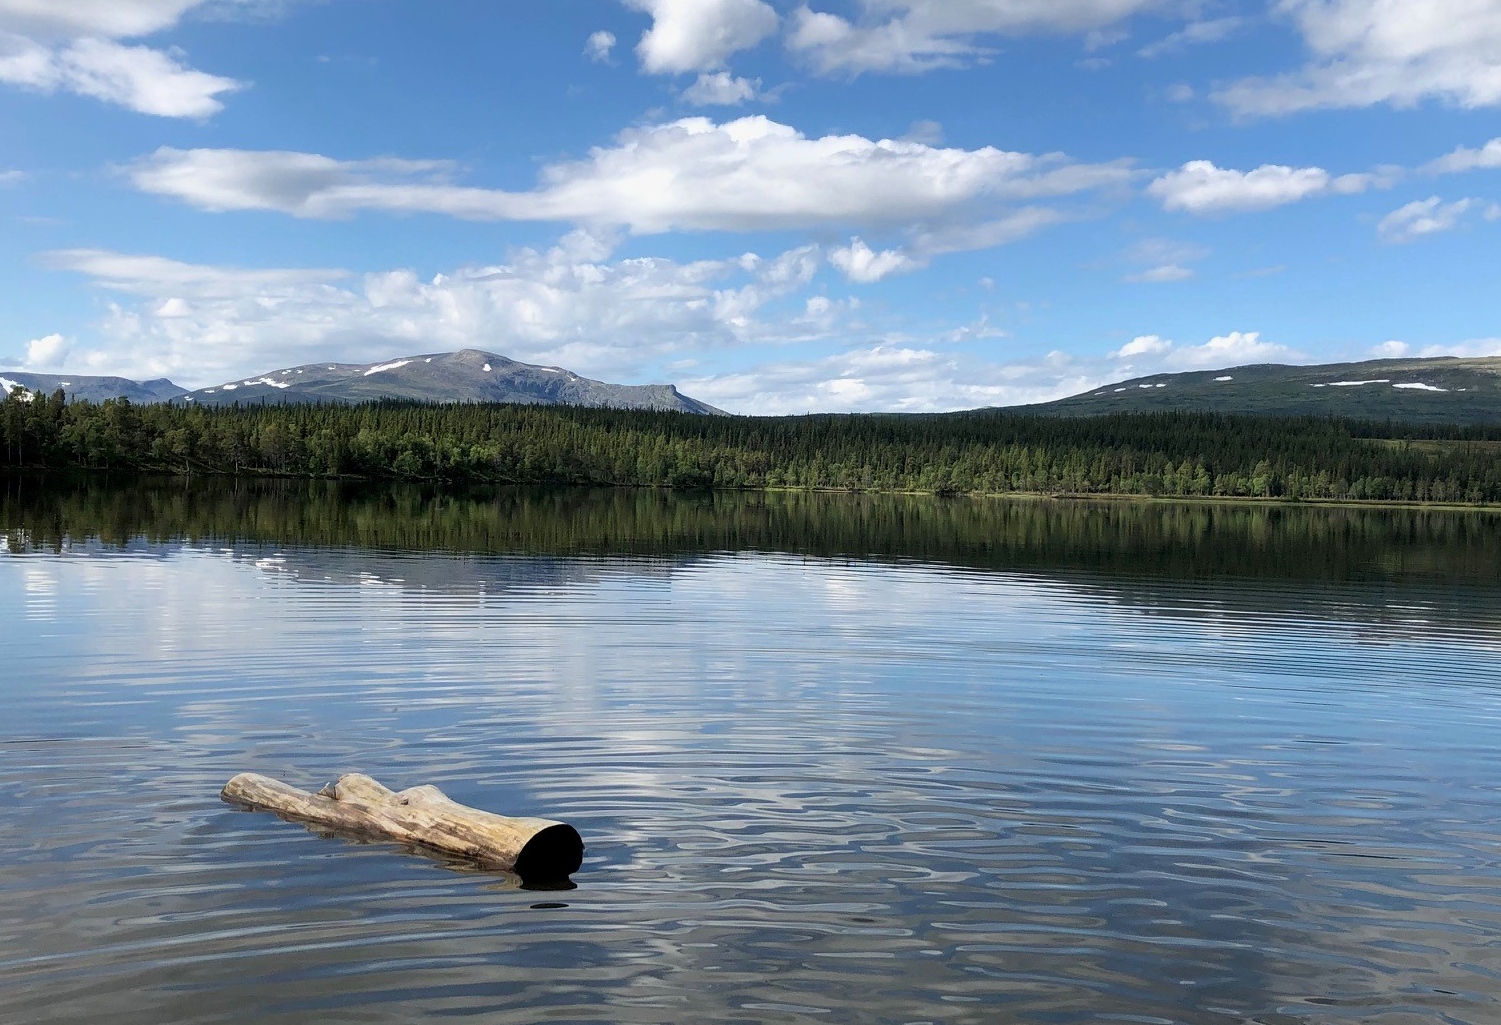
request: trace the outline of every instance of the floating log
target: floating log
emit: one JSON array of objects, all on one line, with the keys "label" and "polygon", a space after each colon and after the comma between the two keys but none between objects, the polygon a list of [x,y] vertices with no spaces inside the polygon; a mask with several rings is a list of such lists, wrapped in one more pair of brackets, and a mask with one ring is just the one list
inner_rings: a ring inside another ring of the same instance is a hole
[{"label": "floating log", "polygon": [[313,794],[256,773],[243,773],[231,779],[220,794],[225,801],[255,809],[272,811],[283,817],[345,833],[411,844],[486,866],[514,872],[527,881],[563,881],[581,866],[584,847],[580,834],[569,824],[534,818],[508,818],[455,803],[436,787],[427,784],[395,793],[365,774],[347,774]]}]

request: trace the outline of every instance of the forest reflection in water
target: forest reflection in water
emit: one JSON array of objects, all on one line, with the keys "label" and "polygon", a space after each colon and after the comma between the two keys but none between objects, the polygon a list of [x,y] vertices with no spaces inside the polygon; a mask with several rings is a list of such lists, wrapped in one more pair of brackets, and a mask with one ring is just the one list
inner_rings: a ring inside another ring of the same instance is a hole
[{"label": "forest reflection in water", "polygon": [[1119,501],[1091,499],[999,499],[865,494],[513,487],[450,491],[413,486],[279,480],[0,479],[0,528],[24,533],[25,543],[56,547],[64,541],[238,541],[280,545],[462,554],[672,556],[731,551],[781,552],[813,556],[913,560],[988,569],[1056,569],[1181,578],[1231,577],[1342,581],[1430,579],[1455,584],[1501,581],[1501,511],[1405,507]]},{"label": "forest reflection in water", "polygon": [[[1496,1022],[1501,944],[1501,523],[1485,512],[780,494],[506,490],[462,495],[286,482],[47,485],[11,480],[0,503],[0,665],[0,815],[0,1019],[32,1022],[399,1022],[460,1015],[498,1022],[1167,1022],[1187,1025]],[[242,768],[312,785],[352,768],[404,785],[433,781],[467,804],[568,819],[590,844],[578,890],[544,896],[224,808],[213,794]]]},{"label": "forest reflection in water", "polygon": [[[680,564],[712,553],[757,552],[1040,574],[1095,593],[1098,598],[1153,609],[1204,604],[1296,615],[1399,619],[1409,614],[1408,602],[1385,597],[1396,586],[1432,615],[1501,616],[1501,511],[1289,504],[1151,502],[1078,499],[1015,499],[793,492],[747,492],[517,487],[450,491],[413,486],[270,480],[121,480],[109,485],[87,478],[58,483],[11,479],[0,496],[0,530],[9,530],[11,546],[56,550],[65,545],[216,544],[236,546],[244,557],[275,557],[282,571],[294,575],[381,578],[417,587],[478,590],[600,573],[599,559],[634,557]],[[1300,585],[1320,583],[1353,584],[1357,600]],[[425,552],[473,557],[434,563],[412,558]],[[499,555],[535,557],[529,563],[488,558]]]}]

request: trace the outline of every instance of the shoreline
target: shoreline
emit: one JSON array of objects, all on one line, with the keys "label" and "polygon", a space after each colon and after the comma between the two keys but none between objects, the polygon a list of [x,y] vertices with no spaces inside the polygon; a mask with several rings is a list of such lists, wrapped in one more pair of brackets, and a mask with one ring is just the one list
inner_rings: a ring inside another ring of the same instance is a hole
[{"label": "shoreline", "polygon": [[1501,513],[1501,503],[1480,503],[1218,495],[1198,496],[1154,495],[1119,492],[941,491],[772,486],[748,487],[680,486],[661,484],[622,484],[606,482],[524,482],[481,479],[456,481],[433,478],[370,477],[357,475],[315,476],[270,471],[181,473],[168,470],[122,470],[71,468],[65,470],[0,468],[0,482],[18,479],[44,480],[73,477],[117,476],[123,478],[187,481],[197,478],[224,481],[295,481],[313,483],[427,487],[457,491],[473,488],[537,488],[637,490],[691,493],[713,492],[743,494],[829,494],[1000,500],[1193,505],[1265,506],[1269,508],[1394,509],[1424,511]]}]

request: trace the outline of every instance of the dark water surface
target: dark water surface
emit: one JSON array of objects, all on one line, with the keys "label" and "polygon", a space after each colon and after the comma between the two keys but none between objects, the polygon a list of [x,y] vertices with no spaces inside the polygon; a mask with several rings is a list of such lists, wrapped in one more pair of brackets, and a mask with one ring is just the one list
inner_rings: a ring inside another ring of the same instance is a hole
[{"label": "dark water surface", "polygon": [[[55,486],[10,481],[0,493],[0,1022],[798,1022],[1501,1023],[1501,518],[1482,513],[756,495],[506,491],[462,497],[285,485]],[[571,821],[589,845],[574,891],[536,892],[381,845],[355,845],[221,804],[216,793],[231,774],[252,769],[311,788],[355,768],[397,787],[434,782],[466,804]]]}]

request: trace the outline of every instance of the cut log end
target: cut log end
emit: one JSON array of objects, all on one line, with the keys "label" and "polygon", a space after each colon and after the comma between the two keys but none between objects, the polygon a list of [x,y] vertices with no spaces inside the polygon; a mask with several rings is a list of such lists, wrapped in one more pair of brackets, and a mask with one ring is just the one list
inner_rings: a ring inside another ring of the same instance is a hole
[{"label": "cut log end", "polygon": [[576,829],[570,825],[558,823],[541,830],[526,843],[518,855],[513,870],[525,880],[562,881],[581,868],[585,844]]},{"label": "cut log end", "polygon": [[515,872],[527,883],[563,882],[582,865],[584,843],[571,825],[542,819],[504,817],[458,804],[433,785],[416,787],[398,793],[361,774],[348,775],[312,794],[258,774],[243,773],[228,781],[220,796],[227,802],[263,810],[337,833],[364,838],[372,836],[417,846],[484,866]]}]

